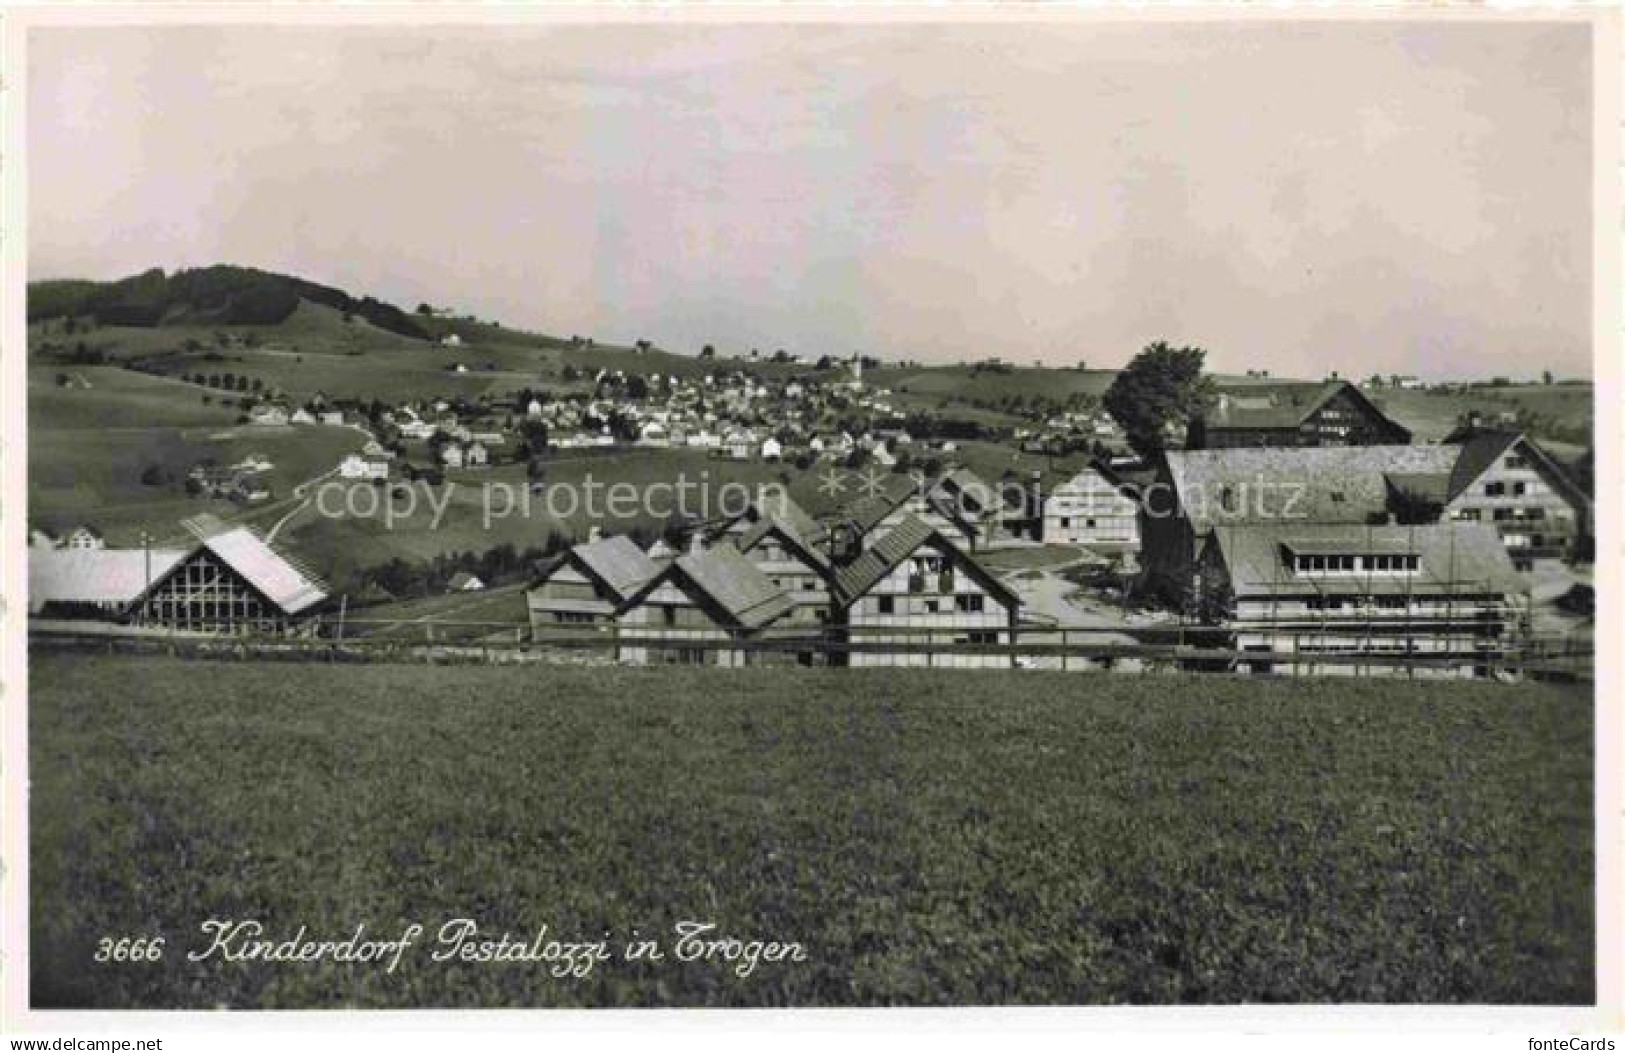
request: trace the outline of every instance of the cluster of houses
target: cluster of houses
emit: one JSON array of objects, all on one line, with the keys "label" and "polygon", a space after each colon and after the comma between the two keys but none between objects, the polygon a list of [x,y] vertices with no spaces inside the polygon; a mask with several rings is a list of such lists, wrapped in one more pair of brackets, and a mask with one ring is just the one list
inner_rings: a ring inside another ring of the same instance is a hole
[{"label": "cluster of houses", "polygon": [[1187,450],[1169,451],[1131,490],[1139,507],[1141,586],[1170,606],[1223,630],[1229,646],[1261,655],[1249,667],[1270,672],[1281,654],[1405,653],[1444,659],[1440,666],[1468,676],[1493,667],[1492,658],[1528,625],[1529,599],[1523,572],[1542,560],[1587,561],[1591,554],[1592,502],[1567,471],[1526,435],[1467,422],[1439,444],[1418,444],[1350,384],[1334,382],[1320,385],[1285,384],[1221,400],[1212,414],[1193,423]]},{"label": "cluster of houses", "polygon": [[[780,492],[764,493],[737,517],[701,525],[676,550],[661,540],[645,551],[626,536],[591,537],[538,568],[526,598],[534,637],[586,629],[609,634],[617,658],[631,663],[1013,666],[1009,647],[1023,629],[1020,598],[981,558],[986,551],[1017,540],[1070,545],[1119,559],[1138,592],[1209,632],[1200,638],[1258,673],[1297,670],[1301,655],[1315,656],[1317,672],[1359,668],[1358,656],[1385,653],[1426,656],[1435,671],[1481,676],[1529,623],[1526,572],[1544,560],[1585,561],[1591,557],[1592,501],[1566,469],[1524,433],[1471,420],[1440,443],[1419,443],[1353,383],[1274,382],[1262,377],[1224,392],[1186,431],[1183,444],[1142,465],[1102,458],[1046,491],[1040,479],[994,487],[951,460],[931,478],[896,472],[863,498],[818,519]],[[540,421],[555,446],[697,447],[740,459],[867,453],[881,466],[917,442],[900,427],[875,427],[859,436],[829,425],[831,408],[860,404],[874,421],[892,417],[885,393],[869,391],[856,367],[849,382],[765,381],[739,372],[647,378],[647,397],[609,398],[628,378],[601,373],[596,395],[458,404],[436,399],[371,413],[383,432],[337,468],[341,479],[369,480],[488,465],[518,421]],[[246,529],[213,524],[193,531],[197,542],[163,549],[109,550],[92,529],[36,540],[30,569],[33,610],[41,616],[95,616],[192,631],[288,630],[326,595],[314,577]],[[250,457],[230,467],[199,465],[188,478],[209,495],[264,500],[255,480],[269,465]],[[1116,438],[1091,412],[1055,414],[1038,430]],[[320,399],[297,412],[341,415]]]},{"label": "cluster of houses", "polygon": [[242,504],[260,504],[270,500],[273,494],[265,476],[275,465],[262,454],[249,454],[235,464],[223,465],[210,461],[200,462],[189,470],[185,484],[188,493],[198,496],[229,500]]},{"label": "cluster of houses", "polygon": [[926,488],[913,486],[870,498],[830,519],[818,521],[780,491],[765,493],[742,514],[692,534],[687,551],[678,552],[659,540],[646,552],[626,536],[596,537],[570,549],[542,567],[526,598],[536,638],[587,627],[611,634],[617,658],[633,664],[697,664],[731,666],[765,663],[1011,667],[1016,660],[1008,653],[976,653],[975,646],[1009,644],[1018,629],[1020,601],[1015,592],[977,561],[964,543],[963,525],[953,526]]}]

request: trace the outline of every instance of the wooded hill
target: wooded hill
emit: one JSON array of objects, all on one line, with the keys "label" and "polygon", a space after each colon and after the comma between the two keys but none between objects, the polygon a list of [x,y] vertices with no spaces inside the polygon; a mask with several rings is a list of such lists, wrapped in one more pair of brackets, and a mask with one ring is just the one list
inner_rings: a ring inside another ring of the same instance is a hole
[{"label": "wooded hill", "polygon": [[431,335],[412,315],[391,304],[369,297],[355,298],[343,290],[291,276],[228,264],[166,273],[158,267],[114,282],[74,280],[34,282],[28,286],[27,316],[30,323],[58,318],[93,316],[99,324],[145,328],[169,326],[222,325],[277,325],[293,314],[302,298],[362,318],[378,328],[412,338],[431,339]]}]

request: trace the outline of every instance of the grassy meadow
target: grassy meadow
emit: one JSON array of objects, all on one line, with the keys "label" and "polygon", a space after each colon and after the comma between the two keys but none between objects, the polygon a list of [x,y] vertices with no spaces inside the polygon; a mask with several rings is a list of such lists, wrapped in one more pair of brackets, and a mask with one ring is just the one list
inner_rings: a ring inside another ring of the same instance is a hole
[{"label": "grassy meadow", "polygon": [[[229,1007],[1351,1002],[1582,1003],[1593,1000],[1592,698],[1583,691],[1534,684],[1313,682],[1031,673],[771,671],[305,665],[37,655],[30,673],[32,999],[38,1006]],[[434,963],[420,944],[392,976],[376,965],[188,962],[209,916],[262,920],[272,937],[346,938],[360,921],[377,934],[464,916],[527,941],[541,924],[559,939],[665,935],[682,918],[713,922],[731,936],[801,942],[807,961],[764,964],[747,979],[714,962],[605,962],[584,978],[553,978],[541,963]],[[162,962],[95,964],[99,936],[159,934],[169,941]]]}]

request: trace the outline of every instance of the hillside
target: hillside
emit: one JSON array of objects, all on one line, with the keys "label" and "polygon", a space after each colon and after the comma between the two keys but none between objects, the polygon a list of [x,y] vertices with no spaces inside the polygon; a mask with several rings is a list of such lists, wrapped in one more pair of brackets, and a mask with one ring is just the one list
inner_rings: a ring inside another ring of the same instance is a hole
[{"label": "hillside", "polygon": [[379,328],[420,340],[430,336],[412,317],[399,308],[368,296],[357,299],[345,291],[296,277],[237,266],[217,265],[167,274],[158,267],[114,282],[70,281],[31,283],[26,314],[30,323],[90,316],[99,324],[145,328],[184,325],[277,325],[293,314],[303,300],[359,316]]}]

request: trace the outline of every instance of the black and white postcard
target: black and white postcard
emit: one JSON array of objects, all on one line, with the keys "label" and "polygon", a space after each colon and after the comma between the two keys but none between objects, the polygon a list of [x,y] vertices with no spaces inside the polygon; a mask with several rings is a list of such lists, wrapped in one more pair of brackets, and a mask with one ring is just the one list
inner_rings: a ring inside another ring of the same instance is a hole
[{"label": "black and white postcard", "polygon": [[781,1009],[1014,1011],[1195,1008],[1263,1029],[1353,1005],[1390,1024],[1477,1007],[1530,1041],[1620,1027],[1619,406],[1619,20],[1614,10],[904,8],[296,8],[19,8],[6,16],[4,443],[7,1001],[30,1032],[70,1036],[87,1011],[121,1035],[204,1010],[230,1026],[279,1026],[263,1011]]}]

